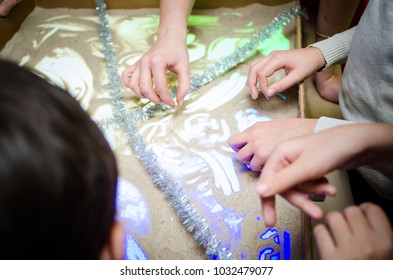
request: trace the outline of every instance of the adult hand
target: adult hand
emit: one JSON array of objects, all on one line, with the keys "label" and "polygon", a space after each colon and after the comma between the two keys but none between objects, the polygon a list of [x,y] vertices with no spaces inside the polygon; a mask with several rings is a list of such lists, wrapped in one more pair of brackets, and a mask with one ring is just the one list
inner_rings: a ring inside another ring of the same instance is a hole
[{"label": "adult hand", "polygon": [[314,235],[321,259],[334,259],[338,260],[349,259],[367,260],[372,259],[380,260],[385,259],[393,259],[393,233],[392,228],[387,217],[381,208],[375,204],[365,203],[358,207],[354,206],[347,207],[342,213],[338,212],[330,212],[326,217],[326,224],[318,224],[314,229]]},{"label": "adult hand", "polygon": [[[319,49],[313,47],[284,51],[273,51],[268,56],[258,59],[252,63],[249,69],[248,78],[245,84],[249,87],[252,98],[254,99],[258,98],[259,93],[258,86],[267,99],[285,90],[311,76],[326,64],[323,56]],[[268,81],[268,77],[272,76],[275,72],[284,68],[286,76],[280,80],[269,85]]]}]

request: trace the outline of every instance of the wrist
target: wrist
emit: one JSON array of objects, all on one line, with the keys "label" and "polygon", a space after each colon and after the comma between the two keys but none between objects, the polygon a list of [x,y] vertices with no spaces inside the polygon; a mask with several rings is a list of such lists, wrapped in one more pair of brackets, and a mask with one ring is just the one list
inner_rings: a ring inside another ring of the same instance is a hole
[{"label": "wrist", "polygon": [[185,25],[173,23],[171,24],[160,24],[160,25],[157,32],[157,37],[159,38],[161,37],[166,40],[174,39],[178,40],[180,39],[185,40],[186,38],[187,33],[187,29],[186,25]]},{"label": "wrist", "polygon": [[323,54],[320,49],[314,46],[309,46],[308,49],[310,49],[312,52],[313,57],[316,64],[316,70],[319,71],[320,71],[325,68],[326,64],[327,63]]}]

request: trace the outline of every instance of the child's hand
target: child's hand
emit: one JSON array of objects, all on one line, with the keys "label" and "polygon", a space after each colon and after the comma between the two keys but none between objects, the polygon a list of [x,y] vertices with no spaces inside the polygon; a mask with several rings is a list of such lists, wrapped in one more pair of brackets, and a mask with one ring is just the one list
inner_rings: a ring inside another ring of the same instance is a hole
[{"label": "child's hand", "polygon": [[393,259],[393,233],[392,228],[384,212],[379,206],[369,203],[364,203],[358,207],[352,206],[345,209],[342,213],[336,212],[330,212],[326,218],[326,225],[322,224],[317,225],[314,229],[314,234],[321,259],[336,259],[340,260],[347,259],[355,259],[362,260],[375,259],[379,260],[384,259]]},{"label": "child's hand", "polygon": [[273,151],[279,143],[283,142],[296,137],[312,134],[317,121],[316,119],[286,119],[284,120],[276,120],[264,122],[259,122],[240,133],[233,135],[228,139],[228,143],[236,153],[236,157],[241,163],[249,164],[251,169],[255,171],[261,170],[262,167]]},{"label": "child's hand", "polygon": [[[311,76],[326,64],[323,56],[319,49],[312,47],[308,48],[304,48],[286,51],[273,51],[267,56],[253,62],[250,67],[248,77],[246,84],[249,87],[252,98],[254,99],[258,98],[259,92],[257,84],[267,99],[285,90]],[[268,83],[268,78],[276,72],[284,68],[286,76],[281,80],[270,85]]]},{"label": "child's hand", "polygon": [[0,1],[0,18],[2,18],[6,17],[15,6],[17,4],[22,0],[2,0],[4,1]]},{"label": "child's hand", "polygon": [[141,57],[141,59],[124,71],[122,75],[123,83],[128,87],[133,90],[135,94],[142,98],[147,98],[157,104],[164,103],[169,106],[175,107],[175,102],[171,97],[168,88],[168,82],[166,76],[167,69],[177,74],[178,80],[178,91],[176,97],[177,103],[182,105],[185,97],[189,90],[190,86],[189,60],[187,47],[185,41],[181,40],[179,34],[169,32],[159,37],[150,50]]}]

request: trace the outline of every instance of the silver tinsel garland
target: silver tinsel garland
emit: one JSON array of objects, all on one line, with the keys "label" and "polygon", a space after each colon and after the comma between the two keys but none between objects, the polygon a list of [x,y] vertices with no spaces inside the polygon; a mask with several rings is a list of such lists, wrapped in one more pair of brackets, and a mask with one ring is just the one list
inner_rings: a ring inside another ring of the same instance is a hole
[{"label": "silver tinsel garland", "polygon": [[[137,124],[160,111],[168,109],[167,105],[156,105],[151,103],[143,108],[129,112],[126,110],[122,92],[121,79],[118,73],[118,66],[116,57],[112,48],[112,39],[105,2],[104,0],[96,0],[96,8],[101,30],[100,35],[102,49],[106,62],[106,71],[108,76],[109,82],[108,86],[112,104],[112,118],[106,122],[122,129],[137,156],[144,166],[150,175],[153,181],[160,189],[171,203],[180,219],[186,227],[189,232],[193,233],[193,237],[198,243],[206,249],[206,258],[211,259],[233,259],[233,255],[227,248],[223,247],[221,242],[205,219],[194,206],[185,192],[168,174],[160,165],[154,152],[150,150],[142,136],[138,133]],[[266,27],[260,31],[254,34],[251,40],[231,54],[221,59],[209,67],[201,74],[191,77],[191,92],[203,86],[229,70],[245,60],[257,47],[262,42],[283,26],[289,23],[294,17],[304,15],[299,5],[294,7],[280,14]],[[172,88],[170,94],[174,97],[177,88]]]}]

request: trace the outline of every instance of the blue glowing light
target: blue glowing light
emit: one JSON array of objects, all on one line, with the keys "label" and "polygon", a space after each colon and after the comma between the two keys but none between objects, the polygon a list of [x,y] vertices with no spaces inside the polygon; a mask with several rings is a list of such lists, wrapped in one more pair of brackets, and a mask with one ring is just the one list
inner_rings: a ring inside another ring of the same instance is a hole
[{"label": "blue glowing light", "polygon": [[149,234],[150,222],[150,211],[146,202],[141,192],[133,184],[122,178],[119,177],[117,187],[117,197],[116,201],[117,209],[117,217],[120,223],[122,223],[130,232],[134,232],[145,236]]},{"label": "blue glowing light", "polygon": [[270,260],[280,260],[281,259],[280,254],[280,252],[277,252],[277,253],[270,256]]},{"label": "blue glowing light", "polygon": [[260,235],[260,239],[265,240],[266,240],[273,236],[277,234],[279,232],[276,229],[272,228],[268,228],[265,232]]},{"label": "blue glowing light", "polygon": [[[289,260],[291,257],[291,246],[290,233],[284,230],[281,235],[278,230],[274,228],[269,228],[259,236],[261,240],[267,240],[273,238],[274,242],[278,245],[277,249],[269,246],[262,249],[260,251],[258,259],[261,260],[279,260],[283,257],[285,260]],[[283,240],[283,242],[280,241]]]},{"label": "blue glowing light", "polygon": [[130,234],[126,234],[124,239],[125,255],[125,259],[128,260],[148,260],[148,258],[146,254],[142,248],[137,242]]},{"label": "blue glowing light", "polygon": [[122,178],[118,178],[117,189],[116,208],[117,206],[117,219],[123,226],[125,230],[124,246],[125,250],[124,254],[125,254],[124,258],[128,260],[147,260],[148,258],[142,247],[139,244],[133,237],[133,234],[145,236],[149,234],[150,222],[150,212],[147,206],[147,203],[143,197],[142,193],[130,182]]},{"label": "blue glowing light", "polygon": [[240,253],[240,258],[242,259],[246,259],[248,255],[247,253]]},{"label": "blue glowing light", "polygon": [[245,163],[243,164],[248,170],[252,170],[250,165]]},{"label": "blue glowing light", "polygon": [[265,247],[267,248],[262,249],[259,254],[258,260],[268,260],[268,255],[269,255],[274,252],[274,249],[270,247]]},{"label": "blue glowing light", "polygon": [[291,258],[291,244],[290,233],[286,231],[285,230],[283,235],[284,237],[284,246],[283,244],[284,250],[284,259],[286,260],[290,260]]},{"label": "blue glowing light", "polygon": [[203,205],[203,208],[208,219],[215,222],[211,224],[217,234],[222,237],[222,242],[226,245],[224,246],[230,248],[233,250],[237,248],[241,239],[241,234],[242,224],[245,218],[245,214],[241,214],[229,208],[222,205],[217,198],[212,190],[208,186],[204,186],[197,190],[203,193],[198,193],[194,191],[189,191],[191,196],[197,197],[196,201],[197,201]]}]

